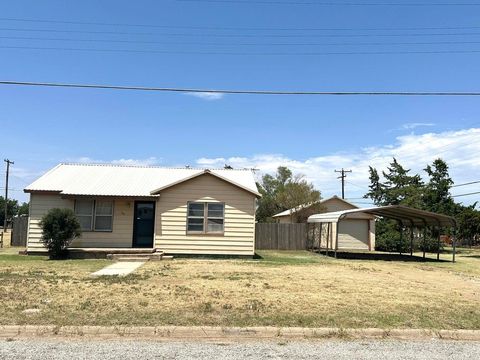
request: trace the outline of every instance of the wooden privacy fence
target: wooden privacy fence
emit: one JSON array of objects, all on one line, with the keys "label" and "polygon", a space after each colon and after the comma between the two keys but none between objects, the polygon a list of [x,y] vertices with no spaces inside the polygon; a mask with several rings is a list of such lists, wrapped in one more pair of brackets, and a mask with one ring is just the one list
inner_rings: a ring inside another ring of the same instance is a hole
[{"label": "wooden privacy fence", "polygon": [[21,216],[13,218],[13,219],[11,239],[11,246],[26,246],[27,242],[28,217],[29,216]]},{"label": "wooden privacy fence", "polygon": [[301,223],[257,223],[255,229],[255,248],[261,250],[307,250],[307,224]]}]

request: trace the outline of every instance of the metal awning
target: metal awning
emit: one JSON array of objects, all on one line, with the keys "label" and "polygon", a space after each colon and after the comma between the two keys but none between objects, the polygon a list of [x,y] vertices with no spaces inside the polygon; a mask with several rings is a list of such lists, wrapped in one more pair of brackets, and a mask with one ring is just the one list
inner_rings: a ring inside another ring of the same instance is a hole
[{"label": "metal awning", "polygon": [[361,213],[368,214],[393,219],[398,221],[404,226],[413,226],[418,227],[429,226],[452,227],[456,227],[456,222],[453,217],[422,210],[401,205],[388,205],[390,206],[373,207],[369,208],[346,210],[334,212],[316,214],[312,215],[307,219],[308,223],[336,223],[352,214]]}]

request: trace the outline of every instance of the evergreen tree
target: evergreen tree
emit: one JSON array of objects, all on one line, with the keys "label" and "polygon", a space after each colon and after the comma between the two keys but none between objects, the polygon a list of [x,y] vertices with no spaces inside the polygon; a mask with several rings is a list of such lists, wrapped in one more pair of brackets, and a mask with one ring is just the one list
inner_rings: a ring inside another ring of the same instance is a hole
[{"label": "evergreen tree", "polygon": [[454,216],[455,212],[455,204],[450,192],[451,186],[453,185],[453,181],[450,177],[448,170],[448,165],[441,159],[436,159],[432,164],[427,166],[424,170],[429,175],[429,181],[425,187],[424,202],[425,209],[431,211]]},{"label": "evergreen tree", "polygon": [[383,171],[383,175],[386,180],[384,184],[384,194],[385,204],[392,205],[404,205],[418,208],[422,208],[423,189],[424,185],[419,175],[409,175],[410,169],[406,169],[398,163],[398,162],[395,158],[388,168],[388,172]]}]

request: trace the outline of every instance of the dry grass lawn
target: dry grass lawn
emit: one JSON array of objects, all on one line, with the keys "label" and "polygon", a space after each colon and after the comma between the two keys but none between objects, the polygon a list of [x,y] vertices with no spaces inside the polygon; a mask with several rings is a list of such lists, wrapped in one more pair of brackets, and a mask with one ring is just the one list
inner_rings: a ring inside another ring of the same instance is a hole
[{"label": "dry grass lawn", "polygon": [[[0,250],[0,324],[113,325],[200,325],[237,326],[270,325],[274,326],[415,328],[480,329],[480,250],[461,249],[456,264],[445,262],[417,262],[332,259],[306,252],[283,252],[263,251],[258,253],[264,258],[257,260],[222,260],[178,259],[168,262],[151,262],[125,278],[92,278],[88,275],[111,262],[104,260],[84,260],[50,261],[43,257],[21,256]],[[40,309],[39,313],[25,314],[24,309]]]}]

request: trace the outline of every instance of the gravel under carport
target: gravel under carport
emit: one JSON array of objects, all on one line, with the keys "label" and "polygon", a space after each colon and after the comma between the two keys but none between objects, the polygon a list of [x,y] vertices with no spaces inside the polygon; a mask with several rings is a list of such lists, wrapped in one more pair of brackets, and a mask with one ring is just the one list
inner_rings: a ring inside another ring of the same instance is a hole
[{"label": "gravel under carport", "polygon": [[395,341],[391,340],[363,341],[322,340],[314,342],[287,342],[283,343],[269,342],[217,343],[195,342],[161,342],[136,340],[112,341],[99,341],[42,339],[0,341],[0,359],[63,359],[67,360],[76,359],[92,359],[96,358],[104,360],[113,359],[209,359],[316,359],[320,358],[331,359],[435,359],[480,359],[480,343],[475,342],[445,341],[441,340],[421,341]]}]

